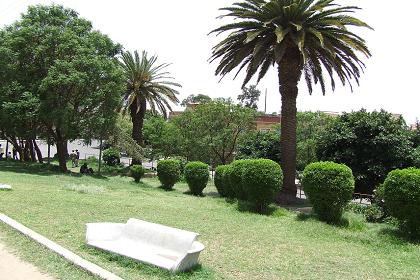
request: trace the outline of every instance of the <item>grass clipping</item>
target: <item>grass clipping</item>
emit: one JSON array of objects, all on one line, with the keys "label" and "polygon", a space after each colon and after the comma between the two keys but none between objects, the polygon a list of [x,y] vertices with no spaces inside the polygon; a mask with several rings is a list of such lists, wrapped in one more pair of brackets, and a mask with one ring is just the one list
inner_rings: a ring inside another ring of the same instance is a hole
[{"label": "grass clipping", "polygon": [[94,185],[80,184],[69,184],[64,186],[64,189],[69,191],[73,191],[84,194],[99,194],[104,192],[105,190],[105,188],[101,186]]}]

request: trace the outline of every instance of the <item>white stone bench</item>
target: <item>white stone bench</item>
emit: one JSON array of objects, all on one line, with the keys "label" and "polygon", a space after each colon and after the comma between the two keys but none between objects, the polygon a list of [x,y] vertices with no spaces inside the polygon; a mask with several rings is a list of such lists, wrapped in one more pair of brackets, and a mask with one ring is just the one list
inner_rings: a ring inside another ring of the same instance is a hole
[{"label": "white stone bench", "polygon": [[13,188],[9,185],[3,184],[0,184],[0,190],[10,190]]},{"label": "white stone bench", "polygon": [[200,252],[204,249],[204,245],[196,240],[199,234],[131,218],[126,224],[116,223],[87,223],[86,241],[88,245],[107,251],[122,255],[138,261],[154,265],[161,268],[174,272],[185,271],[197,265]]}]

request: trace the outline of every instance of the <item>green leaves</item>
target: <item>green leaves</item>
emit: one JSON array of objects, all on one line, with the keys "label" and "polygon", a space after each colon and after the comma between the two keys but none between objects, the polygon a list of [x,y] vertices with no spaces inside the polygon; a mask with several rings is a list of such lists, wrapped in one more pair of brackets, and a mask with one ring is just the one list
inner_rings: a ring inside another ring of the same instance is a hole
[{"label": "green leaves", "polygon": [[274,31],[275,34],[277,39],[276,40],[277,43],[281,43],[288,32],[290,30],[286,29],[286,30],[281,27],[282,26],[277,26]]},{"label": "green leaves", "polygon": [[[123,91],[123,76],[114,59],[114,55],[119,51],[121,46],[112,42],[108,36],[92,30],[92,24],[86,20],[78,17],[77,12],[58,5],[43,6],[39,5],[30,7],[20,20],[0,31],[1,36],[0,49],[6,48],[13,59],[7,64],[11,68],[1,67],[0,74],[5,69],[7,73],[7,88],[19,88],[14,97],[9,96],[7,101],[15,106],[22,102],[35,102],[32,110],[28,108],[26,112],[31,112],[31,116],[15,116],[21,123],[15,122],[8,132],[19,137],[26,137],[29,130],[33,138],[46,136],[54,138],[60,137],[69,140],[80,138],[90,139],[101,134],[105,135],[115,122],[116,115],[115,110],[120,103],[119,93]],[[3,91],[6,81],[2,79],[5,83],[1,85],[0,94],[0,106],[2,106]],[[16,131],[18,127],[22,127],[22,131]],[[5,116],[10,120],[11,116]]]},{"label": "green leaves", "polygon": [[[348,14],[355,12],[359,8],[352,6],[343,6],[336,4],[334,0],[265,0],[257,1],[245,0],[222,10],[231,11],[224,17],[234,17],[238,22],[225,25],[213,31],[219,34],[230,32],[228,36],[213,48],[211,61],[221,59],[216,70],[216,75],[224,76],[236,68],[240,71],[246,69],[244,85],[258,72],[258,81],[263,77],[271,65],[278,64],[285,58],[299,59],[300,73],[304,73],[308,87],[312,92],[312,83],[320,83],[322,92],[325,93],[325,87],[324,70],[330,77],[333,90],[335,86],[334,78],[336,73],[343,85],[347,83],[351,84],[353,79],[357,83],[364,65],[358,56],[359,52],[370,58],[370,53],[363,39],[354,33],[347,30],[348,26],[371,28],[368,24]],[[301,53],[300,57],[296,58],[296,48]]]},{"label": "green leaves", "polygon": [[140,108],[139,98],[143,98],[148,102],[153,113],[160,112],[167,116],[167,109],[171,110],[170,102],[177,104],[179,101],[177,96],[180,93],[174,88],[181,87],[181,85],[172,81],[173,77],[169,76],[169,72],[164,71],[170,64],[165,63],[157,65],[156,62],[158,58],[157,56],[148,56],[147,52],[143,50],[141,57],[137,51],[134,51],[134,55],[128,51],[121,54],[119,63],[124,72],[126,80],[126,92],[124,97],[125,101],[125,111],[134,102],[138,102],[138,112]]},{"label": "green leaves", "polygon": [[262,32],[263,31],[251,31],[247,33],[247,37],[245,41],[245,44],[250,42],[257,38]]}]

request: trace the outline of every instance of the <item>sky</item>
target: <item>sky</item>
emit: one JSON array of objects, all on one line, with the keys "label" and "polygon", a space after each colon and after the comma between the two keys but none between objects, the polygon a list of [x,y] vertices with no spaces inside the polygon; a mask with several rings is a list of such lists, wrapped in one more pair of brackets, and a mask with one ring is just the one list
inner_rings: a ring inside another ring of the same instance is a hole
[{"label": "sky", "polygon": [[[171,64],[168,69],[177,82],[181,84],[180,101],[191,94],[205,94],[211,97],[231,97],[234,101],[240,92],[244,75],[240,75],[233,81],[234,73],[221,80],[214,75],[217,63],[208,63],[212,48],[224,36],[207,35],[210,31],[228,21],[215,18],[223,13],[217,9],[231,5],[236,0],[120,0],[116,1],[102,0],[0,0],[0,27],[10,24],[19,19],[29,5],[57,3],[76,10],[80,15],[93,23],[94,28],[109,36],[113,40],[123,45],[127,51],[146,50],[150,54],[158,55],[158,62]],[[356,5],[362,9],[355,15],[373,27],[374,31],[366,29],[354,30],[365,39],[373,57],[364,60],[367,67],[360,81],[360,87],[355,86],[352,93],[349,87],[338,86],[334,92],[329,88],[324,97],[319,87],[315,87],[313,94],[309,95],[304,82],[300,83],[297,105],[299,111],[318,111],[349,112],[363,108],[369,111],[384,109],[392,113],[402,114],[408,124],[414,123],[420,116],[420,102],[419,75],[420,56],[415,54],[419,40],[413,31],[418,25],[418,12],[420,8],[420,1],[412,0],[391,1],[375,0],[337,0],[339,4]],[[276,68],[272,68],[257,87],[264,93],[267,89],[267,113],[280,112],[281,105]],[[259,109],[264,111],[264,97],[259,102]],[[387,3],[399,3],[393,5]]]}]

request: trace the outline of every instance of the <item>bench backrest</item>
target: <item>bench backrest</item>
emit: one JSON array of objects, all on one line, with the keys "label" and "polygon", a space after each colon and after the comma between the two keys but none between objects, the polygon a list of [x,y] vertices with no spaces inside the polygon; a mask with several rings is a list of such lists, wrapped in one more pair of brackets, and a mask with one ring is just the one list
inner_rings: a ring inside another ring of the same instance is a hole
[{"label": "bench backrest", "polygon": [[193,242],[195,241],[199,234],[166,226],[131,218],[127,222],[123,230],[123,236],[132,240],[143,242],[155,246],[170,250],[182,254],[184,254],[191,249]]}]

